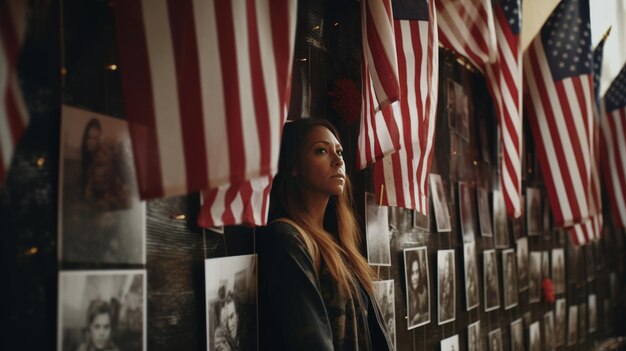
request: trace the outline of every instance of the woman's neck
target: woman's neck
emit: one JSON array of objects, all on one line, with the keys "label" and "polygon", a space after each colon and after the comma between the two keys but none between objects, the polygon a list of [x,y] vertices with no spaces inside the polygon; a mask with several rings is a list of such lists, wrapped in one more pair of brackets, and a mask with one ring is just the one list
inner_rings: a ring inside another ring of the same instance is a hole
[{"label": "woman's neck", "polygon": [[305,205],[307,213],[313,224],[321,229],[324,229],[324,218],[327,205],[328,205],[329,197],[328,195],[317,193],[309,193],[304,194]]}]

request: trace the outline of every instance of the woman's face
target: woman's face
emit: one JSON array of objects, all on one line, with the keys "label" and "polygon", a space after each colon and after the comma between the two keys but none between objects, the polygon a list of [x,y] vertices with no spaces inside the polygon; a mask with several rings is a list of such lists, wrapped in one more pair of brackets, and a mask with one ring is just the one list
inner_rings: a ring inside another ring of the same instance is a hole
[{"label": "woman's face", "polygon": [[316,126],[305,136],[304,145],[300,155],[300,161],[299,168],[294,171],[296,176],[299,178],[302,188],[307,191],[326,194],[330,196],[335,195],[340,195],[343,191],[346,183],[345,172],[345,166],[343,158],[343,148],[332,132],[324,126]]},{"label": "woman's face", "polygon": [[110,338],[111,330],[111,324],[110,317],[108,313],[102,313],[97,315],[92,322],[89,327],[89,331],[91,339],[93,345],[97,350],[101,350],[105,348]]},{"label": "woman's face", "polygon": [[417,290],[419,282],[419,269],[417,260],[414,260],[411,266],[411,283],[412,289]]},{"label": "woman's face", "polygon": [[99,145],[100,139],[100,130],[97,128],[93,127],[88,130],[86,138],[86,148],[89,153],[91,153],[95,151]]}]

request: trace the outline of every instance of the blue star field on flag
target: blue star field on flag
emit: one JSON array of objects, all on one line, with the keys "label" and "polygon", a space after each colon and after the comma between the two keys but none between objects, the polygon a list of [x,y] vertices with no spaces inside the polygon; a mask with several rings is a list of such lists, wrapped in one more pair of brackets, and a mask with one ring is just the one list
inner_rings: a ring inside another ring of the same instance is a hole
[{"label": "blue star field on flag", "polygon": [[406,0],[392,0],[393,16],[395,20],[412,20],[429,21],[429,15],[428,2],[425,0],[410,1]]},{"label": "blue star field on flag", "polygon": [[504,12],[511,30],[515,34],[519,34],[520,30],[521,18],[519,15],[520,8],[520,4],[519,0],[502,0],[495,3],[500,5]]},{"label": "blue star field on flag", "polygon": [[603,53],[603,48],[606,38],[605,36],[596,47],[593,52],[593,69],[594,95],[597,106],[599,106],[600,96],[600,89],[601,73]]},{"label": "blue star field on flag", "polygon": [[611,84],[604,97],[606,110],[608,112],[618,109],[626,107],[626,64],[621,70],[619,74]]}]

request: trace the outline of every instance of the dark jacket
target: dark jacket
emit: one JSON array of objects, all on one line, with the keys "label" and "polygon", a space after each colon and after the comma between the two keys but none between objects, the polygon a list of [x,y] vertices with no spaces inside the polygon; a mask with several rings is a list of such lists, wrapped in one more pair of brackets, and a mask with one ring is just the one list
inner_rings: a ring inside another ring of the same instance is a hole
[{"label": "dark jacket", "polygon": [[[260,230],[257,236],[257,245],[259,268],[259,334],[260,350],[314,350],[318,351],[333,350],[337,351],[368,350],[392,350],[393,346],[376,301],[363,291],[364,299],[356,299],[340,294],[337,285],[322,264],[319,275],[315,271],[313,262],[297,229],[291,225],[284,222],[275,222]],[[368,312],[364,313],[366,304]]]}]

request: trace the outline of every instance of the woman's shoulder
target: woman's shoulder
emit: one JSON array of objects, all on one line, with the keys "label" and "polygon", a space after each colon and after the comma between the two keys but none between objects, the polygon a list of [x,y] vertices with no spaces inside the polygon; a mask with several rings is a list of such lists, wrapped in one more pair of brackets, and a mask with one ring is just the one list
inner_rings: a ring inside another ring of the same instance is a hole
[{"label": "woman's shoulder", "polygon": [[278,248],[292,249],[296,247],[302,250],[305,246],[302,236],[296,224],[290,220],[277,219],[273,221],[265,227],[262,228],[259,234],[258,238],[261,244],[266,244],[268,248],[272,249],[274,251]]}]

